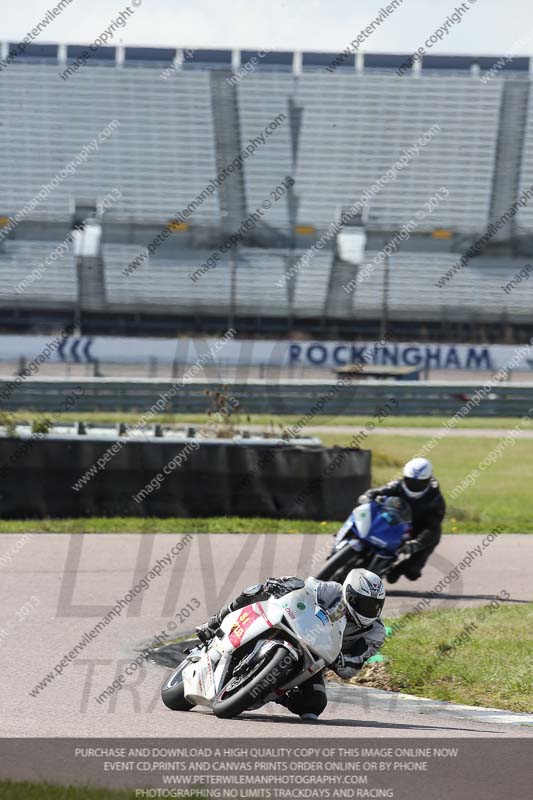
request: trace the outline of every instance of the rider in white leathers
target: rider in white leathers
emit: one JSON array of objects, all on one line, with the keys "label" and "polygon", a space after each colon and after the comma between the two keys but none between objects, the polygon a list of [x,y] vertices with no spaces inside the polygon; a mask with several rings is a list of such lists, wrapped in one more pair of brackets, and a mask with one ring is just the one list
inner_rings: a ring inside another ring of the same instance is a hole
[{"label": "rider in white leathers", "polygon": [[[385,598],[385,591],[381,578],[365,569],[354,569],[349,574],[342,585],[334,581],[320,582],[317,591],[319,605],[328,613],[345,613],[347,622],[343,637],[341,653],[330,667],[342,678],[354,677],[368,659],[379,650],[385,639],[385,629],[380,617]],[[206,643],[215,635],[223,619],[230,613],[253,603],[261,602],[271,597],[280,597],[304,586],[304,581],[296,577],[268,578],[264,583],[248,588],[196,630],[200,640]],[[305,719],[315,719],[323,712],[327,704],[326,691],[322,674],[317,674],[278,700],[291,711]]]}]

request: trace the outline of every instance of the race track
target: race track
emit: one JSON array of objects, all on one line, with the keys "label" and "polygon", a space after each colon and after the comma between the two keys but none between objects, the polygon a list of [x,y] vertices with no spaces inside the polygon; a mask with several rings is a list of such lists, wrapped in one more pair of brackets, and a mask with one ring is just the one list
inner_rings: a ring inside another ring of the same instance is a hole
[{"label": "race track", "polygon": [[[194,535],[183,545],[173,561],[166,562],[168,551],[183,537],[147,534],[83,535],[40,534],[20,543],[19,535],[0,535],[0,577],[3,589],[0,622],[2,736],[179,736],[268,737],[317,736],[316,724],[303,723],[275,705],[230,721],[217,720],[208,712],[199,709],[187,714],[169,712],[159,701],[159,687],[165,672],[159,665],[145,664],[110,699],[98,703],[96,697],[123,672],[154,635],[175,625],[173,637],[187,633],[239,590],[270,575],[310,574],[320,565],[330,537],[290,535]],[[409,610],[436,586],[446,584],[430,607],[481,605],[503,591],[511,595],[508,602],[525,603],[531,598],[530,564],[533,560],[533,536],[502,535],[476,553],[484,536],[445,536],[421,580],[414,585],[402,580],[390,589],[385,611],[390,615]],[[523,719],[527,725],[504,724],[497,715],[460,713],[458,709],[439,708],[392,694],[333,684],[329,688],[330,704],[319,724],[321,737],[356,736],[533,736],[533,716]],[[48,673],[147,572],[159,560],[162,573],[94,638],[86,636],[86,647],[34,697],[29,694]],[[446,578],[470,551],[472,563],[454,580]],[[186,617],[187,606],[199,606]]]}]

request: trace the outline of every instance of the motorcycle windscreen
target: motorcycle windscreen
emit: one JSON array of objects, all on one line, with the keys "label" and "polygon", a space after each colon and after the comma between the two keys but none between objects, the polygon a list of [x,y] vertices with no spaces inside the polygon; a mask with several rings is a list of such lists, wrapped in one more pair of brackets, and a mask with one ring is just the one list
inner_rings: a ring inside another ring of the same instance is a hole
[{"label": "motorcycle windscreen", "polygon": [[299,638],[303,640],[313,654],[328,663],[334,661],[340,651],[342,643],[342,637],[346,622],[344,615],[333,620],[329,616],[320,606],[317,599],[316,586],[311,582],[318,583],[313,579],[308,579],[304,588],[290,593],[276,602],[281,603],[284,609],[287,623]]},{"label": "motorcycle windscreen", "polygon": [[386,514],[378,510],[374,513],[371,526],[367,536],[366,541],[378,548],[394,553],[401,545],[408,527],[407,523],[390,521]]}]

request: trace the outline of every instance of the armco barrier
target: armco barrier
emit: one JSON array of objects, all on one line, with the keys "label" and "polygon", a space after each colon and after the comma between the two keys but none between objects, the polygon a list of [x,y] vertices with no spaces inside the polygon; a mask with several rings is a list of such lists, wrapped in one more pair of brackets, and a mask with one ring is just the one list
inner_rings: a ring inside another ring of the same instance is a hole
[{"label": "armco barrier", "polygon": [[[475,383],[364,381],[341,385],[334,380],[329,382],[305,380],[288,382],[278,382],[271,380],[255,380],[244,382],[224,381],[228,393],[239,401],[241,410],[246,413],[306,415],[310,413],[315,403],[321,398],[330,396],[323,405],[323,413],[332,416],[374,414],[390,399],[397,400],[394,415],[435,415],[450,416],[456,413],[484,383]],[[14,381],[0,380],[0,410],[30,409],[51,412],[58,411],[62,399],[68,398],[74,385],[81,385],[84,394],[76,401],[76,411],[115,411],[144,413],[176,384],[152,379],[134,380],[120,380],[103,378],[66,380],[28,378],[11,391],[8,385]],[[470,416],[521,416],[527,414],[533,403],[533,384],[501,384],[486,391],[484,397],[470,412]],[[204,413],[209,404],[205,391],[222,388],[211,381],[193,381],[180,388],[168,402],[165,410],[175,413]]]},{"label": "armco barrier", "polygon": [[[208,516],[261,516],[317,520],[345,518],[353,506],[356,497],[370,486],[371,455],[369,451],[347,448],[304,447],[278,440],[266,440],[264,444],[222,441],[202,442],[192,450],[193,438],[179,444],[155,438],[148,441],[102,440],[85,435],[44,439],[0,438],[0,467],[3,475],[0,488],[0,514],[5,518],[109,516],[203,517]],[[122,444],[117,453],[105,463],[102,456],[118,441]],[[145,492],[139,502],[134,499],[152,480],[155,490]],[[176,469],[168,469],[168,464],[182,453],[183,457]],[[159,483],[155,478],[159,472],[163,478]],[[95,468],[100,458],[103,468]],[[84,474],[89,480],[79,482]]]}]

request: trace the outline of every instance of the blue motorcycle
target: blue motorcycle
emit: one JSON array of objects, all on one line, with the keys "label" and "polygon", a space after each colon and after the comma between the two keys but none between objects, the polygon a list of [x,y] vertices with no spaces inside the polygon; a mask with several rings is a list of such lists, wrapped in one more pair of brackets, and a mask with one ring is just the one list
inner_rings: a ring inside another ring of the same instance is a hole
[{"label": "blue motorcycle", "polygon": [[411,511],[407,502],[397,497],[378,497],[373,501],[361,504],[355,508],[335,536],[332,550],[325,565],[315,577],[320,580],[332,580],[342,583],[351,569],[358,568],[365,568],[383,577],[397,560],[399,551],[412,534]]}]

